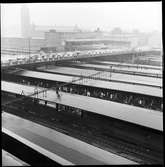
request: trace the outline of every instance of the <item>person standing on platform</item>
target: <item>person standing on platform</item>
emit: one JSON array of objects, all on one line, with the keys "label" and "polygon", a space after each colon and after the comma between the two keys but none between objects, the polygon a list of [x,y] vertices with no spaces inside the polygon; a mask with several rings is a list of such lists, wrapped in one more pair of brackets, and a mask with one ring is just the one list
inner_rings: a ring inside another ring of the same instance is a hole
[{"label": "person standing on platform", "polygon": [[60,98],[59,89],[58,85],[56,88],[57,99],[58,98]]}]

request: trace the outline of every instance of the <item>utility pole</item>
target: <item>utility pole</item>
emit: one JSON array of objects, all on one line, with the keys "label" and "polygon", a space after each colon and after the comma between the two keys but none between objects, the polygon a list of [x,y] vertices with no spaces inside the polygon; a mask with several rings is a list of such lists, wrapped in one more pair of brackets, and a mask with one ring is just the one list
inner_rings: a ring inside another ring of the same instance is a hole
[{"label": "utility pole", "polygon": [[28,40],[29,52],[29,60],[30,58],[30,46],[31,48],[30,43],[31,38],[29,36]]},{"label": "utility pole", "polygon": [[112,73],[112,64],[110,67],[110,79],[111,81]]}]

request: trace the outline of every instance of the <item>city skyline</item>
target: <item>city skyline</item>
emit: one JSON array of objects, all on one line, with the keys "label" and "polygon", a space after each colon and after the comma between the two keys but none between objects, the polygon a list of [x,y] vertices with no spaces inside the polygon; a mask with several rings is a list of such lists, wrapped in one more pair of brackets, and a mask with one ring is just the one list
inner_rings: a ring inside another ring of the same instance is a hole
[{"label": "city skyline", "polygon": [[[63,3],[51,3],[43,4],[45,3],[36,4],[38,3],[30,4],[31,3],[25,4],[28,6],[30,13],[31,24],[39,25],[62,26],[73,26],[77,25],[78,27],[88,29],[93,31],[98,27],[104,31],[110,31],[116,27],[120,27],[123,31],[132,31],[136,29],[142,32],[161,31],[162,27],[162,19],[161,2],[142,2],[144,3],[136,2],[138,3],[132,2],[133,3],[127,2],[122,3]],[[17,34],[21,34],[20,12],[22,4],[2,4],[1,7],[2,30],[6,30],[5,34],[11,34],[10,30],[12,29],[13,33]],[[77,16],[74,15],[77,13]],[[140,11],[140,13],[137,12]]]}]

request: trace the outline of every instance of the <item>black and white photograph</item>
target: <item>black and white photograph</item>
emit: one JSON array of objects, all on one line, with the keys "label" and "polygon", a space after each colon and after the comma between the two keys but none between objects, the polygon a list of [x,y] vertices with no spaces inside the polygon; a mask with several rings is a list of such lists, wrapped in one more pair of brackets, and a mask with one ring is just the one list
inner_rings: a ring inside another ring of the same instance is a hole
[{"label": "black and white photograph", "polygon": [[51,2],[1,3],[1,113],[2,155],[2,166],[48,166],[63,165],[67,166],[82,165],[164,165],[163,152],[163,55],[162,28],[162,1],[140,2],[62,2]]}]

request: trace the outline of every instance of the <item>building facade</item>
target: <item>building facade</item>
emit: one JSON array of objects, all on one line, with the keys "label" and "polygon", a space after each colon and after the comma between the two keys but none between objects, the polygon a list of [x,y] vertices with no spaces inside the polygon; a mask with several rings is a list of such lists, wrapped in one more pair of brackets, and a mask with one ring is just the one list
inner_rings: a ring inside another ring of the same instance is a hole
[{"label": "building facade", "polygon": [[89,50],[106,49],[116,49],[121,48],[119,49],[126,48],[130,48],[131,46],[131,42],[129,41],[123,41],[107,39],[80,39],[82,40],[78,39],[73,39],[75,40],[66,40],[65,43],[65,51],[71,51],[80,50],[78,51],[85,50]]},{"label": "building facade", "polygon": [[102,32],[95,32],[97,31],[89,32],[80,32],[82,31],[76,32],[72,32],[74,31],[70,32],[66,31],[67,32],[60,32],[55,30],[51,30],[47,32],[45,32],[45,43],[46,47],[56,47],[58,51],[64,51],[66,46],[64,45],[66,45],[66,41],[72,39],[81,39],[83,40],[91,38],[90,39],[102,38],[103,36]]},{"label": "building facade", "polygon": [[1,50],[13,49],[14,50],[27,50],[36,51],[40,50],[40,48],[45,46],[45,40],[43,39],[38,39],[22,38],[1,38]]}]

